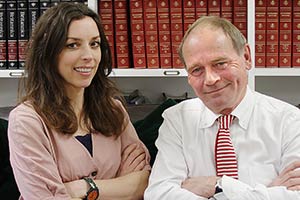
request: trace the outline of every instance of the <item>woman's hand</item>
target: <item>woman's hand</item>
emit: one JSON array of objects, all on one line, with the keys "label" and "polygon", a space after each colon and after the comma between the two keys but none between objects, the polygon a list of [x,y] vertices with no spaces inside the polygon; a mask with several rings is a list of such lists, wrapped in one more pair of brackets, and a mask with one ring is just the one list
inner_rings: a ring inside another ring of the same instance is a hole
[{"label": "woman's hand", "polygon": [[123,176],[132,172],[134,172],[142,170],[146,164],[146,154],[144,148],[140,145],[134,143],[127,146],[122,153],[121,158],[121,163],[118,172],[117,176]]}]

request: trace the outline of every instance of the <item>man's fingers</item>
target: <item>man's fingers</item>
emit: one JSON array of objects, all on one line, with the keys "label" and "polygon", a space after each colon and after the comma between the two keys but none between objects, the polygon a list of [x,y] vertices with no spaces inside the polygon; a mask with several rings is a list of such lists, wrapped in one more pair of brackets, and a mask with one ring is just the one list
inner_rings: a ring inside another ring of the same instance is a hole
[{"label": "man's fingers", "polygon": [[287,166],[279,175],[280,176],[282,176],[289,172],[299,168],[300,170],[300,161],[296,161],[292,163]]}]

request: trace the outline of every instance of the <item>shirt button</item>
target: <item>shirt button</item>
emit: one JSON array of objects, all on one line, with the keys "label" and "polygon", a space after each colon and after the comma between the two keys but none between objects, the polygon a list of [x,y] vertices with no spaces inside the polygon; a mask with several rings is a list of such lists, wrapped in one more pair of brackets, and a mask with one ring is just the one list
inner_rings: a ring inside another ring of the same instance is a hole
[{"label": "shirt button", "polygon": [[92,176],[96,176],[97,175],[97,171],[95,171],[91,173]]}]

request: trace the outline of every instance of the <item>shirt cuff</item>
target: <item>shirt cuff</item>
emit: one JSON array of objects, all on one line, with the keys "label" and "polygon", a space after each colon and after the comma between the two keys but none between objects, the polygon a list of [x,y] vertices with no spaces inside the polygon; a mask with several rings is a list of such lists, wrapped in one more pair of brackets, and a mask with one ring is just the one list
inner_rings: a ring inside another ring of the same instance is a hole
[{"label": "shirt cuff", "polygon": [[210,200],[228,200],[228,198],[223,194],[225,193],[221,192],[216,194],[212,197],[210,198],[208,199]]},{"label": "shirt cuff", "polygon": [[234,199],[239,196],[243,193],[252,188],[248,185],[240,181],[225,175],[225,176],[222,177],[222,182],[221,180],[223,192],[225,196],[229,199]]}]

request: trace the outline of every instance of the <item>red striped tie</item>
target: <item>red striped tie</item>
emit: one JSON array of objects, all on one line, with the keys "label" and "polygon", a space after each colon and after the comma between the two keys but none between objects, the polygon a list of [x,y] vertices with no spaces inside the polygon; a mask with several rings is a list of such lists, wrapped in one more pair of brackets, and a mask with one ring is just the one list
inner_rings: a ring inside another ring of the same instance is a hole
[{"label": "red striped tie", "polygon": [[233,145],[232,144],[230,136],[229,127],[232,123],[232,122],[235,117],[231,115],[224,115],[218,118],[219,124],[219,128],[216,139],[215,152],[216,170],[217,176],[221,176],[225,175],[238,179],[237,159],[236,156]]}]

